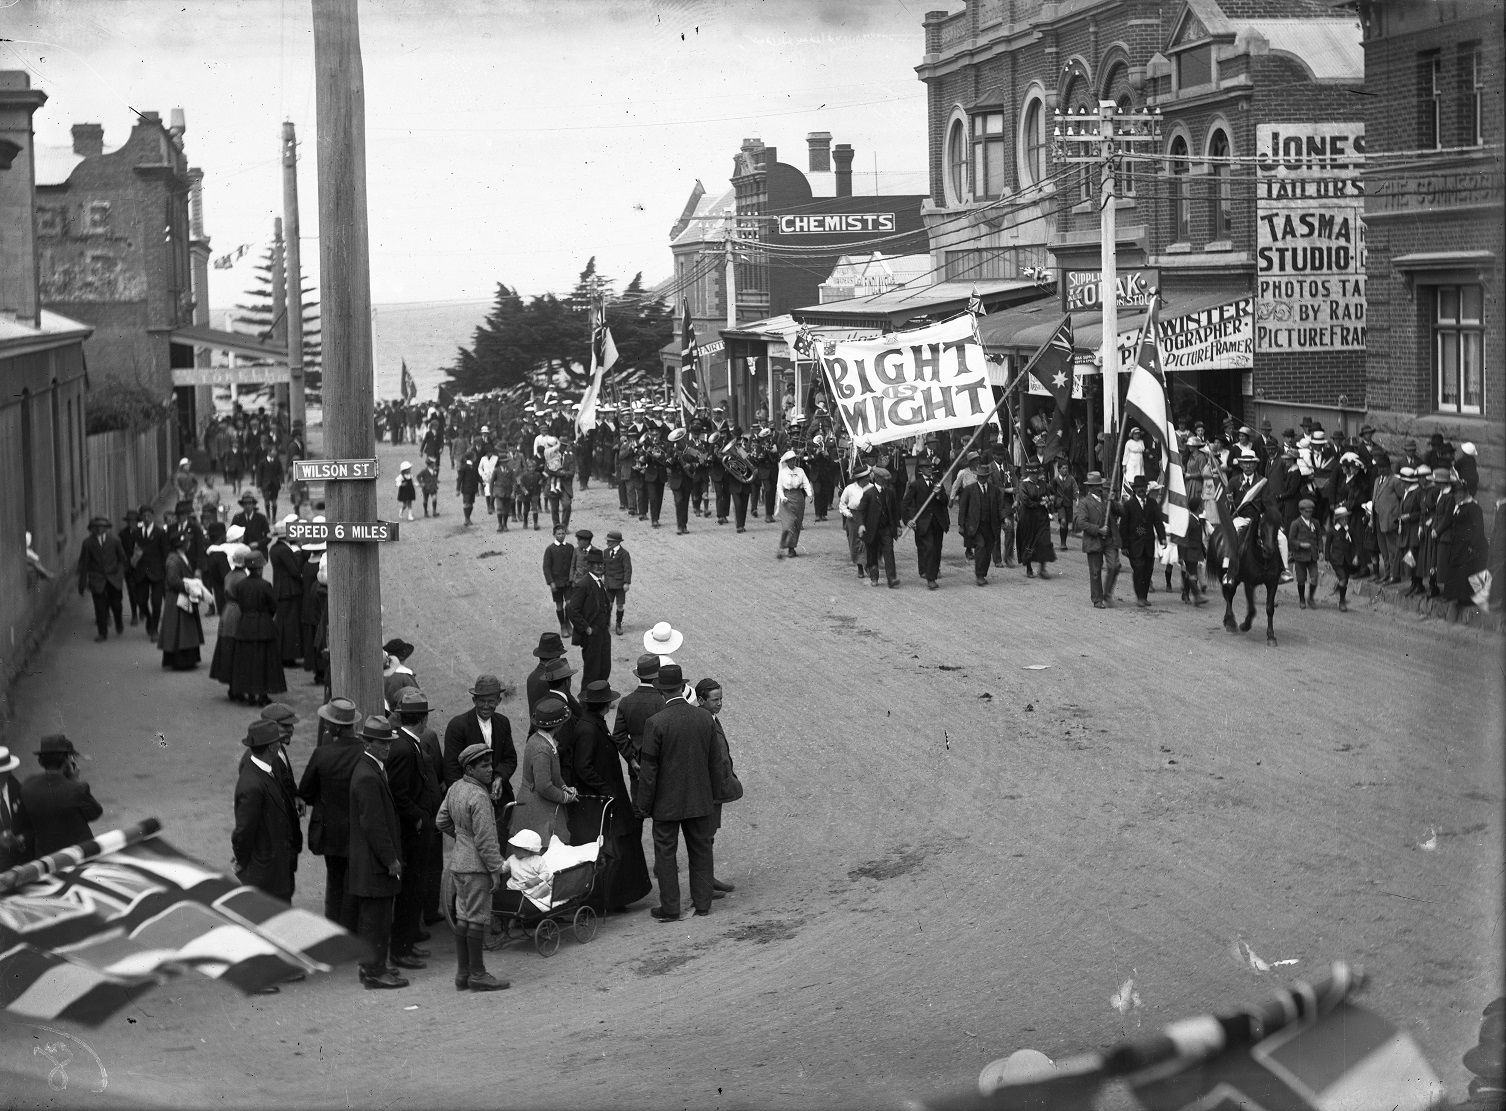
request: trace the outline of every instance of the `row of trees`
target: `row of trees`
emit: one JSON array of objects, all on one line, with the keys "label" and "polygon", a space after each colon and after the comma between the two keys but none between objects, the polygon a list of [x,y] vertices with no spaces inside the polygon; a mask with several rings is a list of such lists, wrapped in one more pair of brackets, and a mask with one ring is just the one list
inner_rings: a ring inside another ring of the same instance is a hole
[{"label": "row of trees", "polygon": [[459,348],[454,364],[445,370],[457,394],[477,394],[510,387],[554,385],[579,392],[587,384],[591,359],[591,307],[596,298],[605,297],[607,322],[620,358],[611,372],[617,386],[626,389],[659,372],[659,351],[671,338],[674,328],[673,308],[644,290],[640,271],[619,295],[613,292],[611,280],[598,273],[594,256],[587,263],[572,291],[562,299],[549,292],[525,301],[518,291],[500,283],[492,309],[475,331],[471,346]]}]

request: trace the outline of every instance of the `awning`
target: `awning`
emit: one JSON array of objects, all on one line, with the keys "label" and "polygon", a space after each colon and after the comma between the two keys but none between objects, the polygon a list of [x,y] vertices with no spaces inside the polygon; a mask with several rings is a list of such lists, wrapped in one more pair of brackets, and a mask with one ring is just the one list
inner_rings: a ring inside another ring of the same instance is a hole
[{"label": "awning", "polygon": [[191,346],[197,350],[214,350],[283,364],[284,368],[282,381],[286,381],[287,351],[285,347],[263,341],[254,335],[225,331],[204,326],[192,326],[173,329],[169,337],[171,342]]},{"label": "awning", "polygon": [[[986,316],[979,321],[979,334],[986,350],[995,353],[1031,354],[1045,344],[1062,319],[1059,303],[1052,301],[1020,306]],[[1252,294],[1247,286],[1227,285],[1206,287],[1195,293],[1170,293],[1161,301],[1160,318],[1163,323],[1211,312],[1223,306],[1251,300]],[[1102,344],[1102,313],[1097,310],[1072,313],[1074,349],[1083,354],[1097,353]],[[1122,346],[1126,334],[1137,333],[1144,325],[1146,310],[1138,307],[1121,309],[1117,317],[1117,326]]]},{"label": "awning", "polygon": [[[742,325],[735,329],[724,329],[721,333],[723,339],[766,344],[765,354],[771,358],[790,359],[794,356],[786,340],[801,326],[790,313]],[[882,329],[816,325],[809,328],[818,341],[836,342],[875,337]]]},{"label": "awning", "polygon": [[1055,289],[1042,287],[1030,279],[981,279],[943,282],[925,286],[899,287],[881,293],[792,310],[794,318],[813,325],[843,326],[885,330],[897,329],[916,317],[944,318],[964,311],[975,289],[987,311],[991,313],[1022,302],[1036,300],[1053,295]]}]

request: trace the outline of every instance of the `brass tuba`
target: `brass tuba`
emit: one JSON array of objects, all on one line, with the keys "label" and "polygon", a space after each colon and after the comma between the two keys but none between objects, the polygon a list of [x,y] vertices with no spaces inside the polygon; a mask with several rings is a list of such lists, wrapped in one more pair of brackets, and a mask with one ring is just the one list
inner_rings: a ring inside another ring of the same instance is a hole
[{"label": "brass tuba", "polygon": [[742,483],[751,482],[754,476],[754,465],[744,445],[739,440],[733,440],[722,447],[719,452],[727,473],[735,480]]}]

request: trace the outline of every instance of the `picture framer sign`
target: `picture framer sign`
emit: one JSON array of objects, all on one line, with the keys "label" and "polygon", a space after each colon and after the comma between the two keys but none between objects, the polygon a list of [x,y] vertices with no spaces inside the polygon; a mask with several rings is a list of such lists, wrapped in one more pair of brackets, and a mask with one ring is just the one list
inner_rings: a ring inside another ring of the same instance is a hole
[{"label": "picture framer sign", "polygon": [[1252,298],[1245,297],[1222,305],[1160,320],[1157,331],[1162,368],[1168,372],[1203,370],[1240,370],[1253,368],[1254,344],[1254,308]]},{"label": "picture framer sign", "polygon": [[847,429],[860,448],[941,430],[979,425],[995,407],[984,352],[974,339],[970,318],[966,316],[899,335],[826,344],[823,362],[835,404]]},{"label": "picture framer sign", "polygon": [[1364,187],[1360,177],[1364,164],[1364,124],[1358,122],[1258,123],[1256,128],[1257,282],[1255,350],[1261,354],[1366,350]]}]

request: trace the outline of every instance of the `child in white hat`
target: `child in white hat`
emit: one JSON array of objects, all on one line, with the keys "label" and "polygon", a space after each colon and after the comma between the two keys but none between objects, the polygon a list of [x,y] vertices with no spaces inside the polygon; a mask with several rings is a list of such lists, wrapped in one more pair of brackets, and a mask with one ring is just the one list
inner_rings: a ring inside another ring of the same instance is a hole
[{"label": "child in white hat", "polygon": [[400,466],[399,474],[396,479],[397,495],[400,505],[400,518],[406,513],[406,520],[413,521],[412,505],[416,499],[416,491],[410,462],[404,461]]}]

